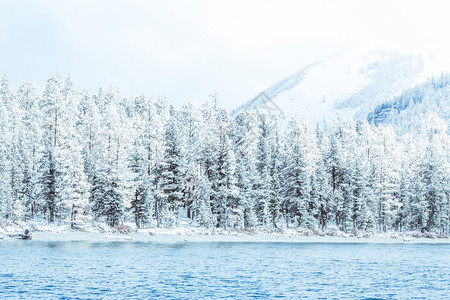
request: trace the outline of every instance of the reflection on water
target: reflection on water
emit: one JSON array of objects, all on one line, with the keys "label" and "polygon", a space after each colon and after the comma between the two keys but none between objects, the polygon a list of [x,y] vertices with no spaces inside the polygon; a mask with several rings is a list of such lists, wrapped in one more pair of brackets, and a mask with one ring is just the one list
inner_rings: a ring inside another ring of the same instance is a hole
[{"label": "reflection on water", "polygon": [[278,243],[177,243],[171,244],[120,242],[50,242],[24,241],[15,243],[0,243],[0,298],[60,298],[64,297],[89,298],[159,298],[242,298],[257,297],[272,298],[276,297],[331,298],[445,298],[450,294],[450,245],[358,244],[300,244]]}]

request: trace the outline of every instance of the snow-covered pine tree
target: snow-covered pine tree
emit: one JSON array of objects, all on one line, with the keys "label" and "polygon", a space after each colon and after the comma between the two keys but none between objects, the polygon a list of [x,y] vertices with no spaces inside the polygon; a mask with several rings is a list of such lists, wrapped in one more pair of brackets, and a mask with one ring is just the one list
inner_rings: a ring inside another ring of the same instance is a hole
[{"label": "snow-covered pine tree", "polygon": [[27,176],[26,167],[26,159],[24,150],[26,146],[24,142],[24,133],[26,130],[23,120],[23,111],[16,96],[11,95],[11,97],[6,104],[9,111],[9,127],[11,140],[9,142],[9,170],[10,188],[11,192],[12,212],[11,216],[14,221],[19,222],[23,220],[26,208],[24,193],[25,189],[24,185],[26,181],[25,176]]},{"label": "snow-covered pine tree", "polygon": [[148,158],[145,145],[145,119],[144,115],[146,107],[145,103],[147,102],[145,97],[142,96],[135,99],[135,102],[132,117],[132,146],[130,162],[130,168],[133,174],[133,197],[130,204],[135,223],[138,228],[141,228],[149,222],[151,216],[150,209],[151,204],[147,202],[147,190],[145,184],[149,183],[151,179],[147,178],[149,165],[144,161]]},{"label": "snow-covered pine tree", "polygon": [[257,128],[257,118],[249,112],[242,112],[234,119],[234,146],[236,154],[236,162],[239,167],[236,170],[236,174],[237,186],[239,190],[239,194],[232,204],[232,210],[234,214],[235,222],[235,226],[241,228],[254,227],[258,225],[256,214],[256,202],[257,192],[255,189],[255,182],[257,182],[256,163],[256,148],[258,133]]},{"label": "snow-covered pine tree", "polygon": [[211,197],[213,192],[209,181],[206,175],[201,173],[198,178],[195,189],[193,192],[193,198],[192,209],[194,213],[195,218],[200,225],[207,228],[211,227],[216,225],[216,220],[213,215],[211,209]]},{"label": "snow-covered pine tree", "polygon": [[425,144],[421,138],[414,138],[409,134],[404,134],[401,139],[401,157],[402,157],[400,170],[399,199],[400,205],[395,226],[401,231],[405,229],[417,229],[414,221],[418,219],[414,212],[418,210],[414,208],[416,199],[414,191],[415,186],[414,182],[418,179],[417,175],[418,165],[421,159],[419,159],[420,154],[417,140],[421,144]]},{"label": "snow-covered pine tree", "polygon": [[126,212],[130,205],[132,197],[132,174],[129,168],[130,158],[130,136],[127,134],[131,131],[126,120],[124,111],[120,109],[119,102],[119,93],[115,90],[111,90],[106,93],[105,97],[107,102],[106,109],[103,115],[103,121],[104,127],[102,144],[105,150],[104,173],[106,178],[99,179],[106,185],[100,189],[104,194],[103,199],[103,210],[102,215],[106,216],[107,223],[111,226],[115,226],[120,224],[124,221]]},{"label": "snow-covered pine tree", "polygon": [[[318,224],[323,228],[334,218],[338,227],[344,230],[373,230],[376,223],[378,231],[409,229],[449,234],[449,146],[447,122],[432,116],[416,126],[426,136],[397,137],[390,127],[373,127],[365,123],[339,122],[326,139],[319,131],[313,134],[309,124],[300,120],[290,124],[286,136],[280,122],[273,124],[263,116],[246,112],[241,113],[233,119],[216,104],[207,104],[200,110],[191,105],[184,106],[181,111],[169,110],[163,99],[154,102],[144,97],[132,99],[121,98],[114,90],[102,91],[92,97],[87,90],[78,95],[69,80],[65,83],[56,75],[49,79],[43,96],[39,101],[32,86],[26,83],[17,92],[11,91],[7,77],[0,84],[0,217],[19,222],[42,214],[51,222],[71,217],[74,226],[78,211],[101,220],[105,218],[110,225],[117,225],[132,217],[139,227],[151,224],[155,218],[160,226],[176,224],[180,206],[184,205],[190,217],[204,226],[237,227],[276,226],[282,217],[291,225],[313,228]],[[431,93],[438,98],[435,105],[445,105],[445,95]],[[411,115],[422,113],[417,106]]]},{"label": "snow-covered pine tree", "polygon": [[62,101],[62,91],[61,80],[58,75],[54,75],[47,81],[46,89],[40,101],[40,109],[43,117],[42,122],[42,145],[43,147],[39,167],[39,182],[40,188],[39,195],[40,202],[44,203],[43,211],[47,216],[49,222],[53,223],[57,214],[57,207],[59,199],[57,197],[57,169],[55,152],[57,147],[58,140],[57,140],[60,129],[60,124],[58,119],[59,111]]},{"label": "snow-covered pine tree", "polygon": [[270,149],[271,156],[269,168],[270,179],[269,196],[269,211],[271,222],[274,228],[278,227],[277,223],[280,221],[281,215],[281,205],[283,200],[282,193],[282,184],[283,180],[282,175],[282,162],[284,159],[284,155],[282,151],[284,148],[284,142],[282,129],[281,124],[281,120],[277,117],[275,117],[273,124],[271,144],[270,146],[271,150]]},{"label": "snow-covered pine tree", "polygon": [[59,214],[63,217],[71,215],[71,226],[74,227],[77,221],[77,217],[85,212],[87,208],[89,195],[89,188],[84,167],[84,160],[82,156],[83,147],[82,143],[82,139],[78,131],[77,124],[79,114],[78,107],[79,107],[71,79],[67,78],[65,85],[62,91],[62,100],[58,112],[59,126],[57,142],[55,152],[55,157],[57,169],[57,195],[60,199],[58,208]]},{"label": "snow-covered pine tree", "polygon": [[16,182],[15,177],[15,167],[11,157],[14,156],[14,142],[13,144],[14,134],[11,129],[11,119],[13,116],[11,113],[11,105],[14,101],[13,92],[10,90],[8,76],[3,76],[0,82],[0,117],[2,121],[0,124],[0,210],[1,216],[7,219],[13,217],[14,191],[14,185]]},{"label": "snow-covered pine tree", "polygon": [[230,137],[229,136],[230,120],[228,115],[225,110],[221,109],[216,111],[215,116],[216,123],[214,127],[215,130],[217,145],[211,145],[211,149],[217,154],[211,156],[209,165],[210,179],[213,191],[211,205],[212,211],[217,220],[216,227],[226,227],[234,222],[232,214],[232,203],[234,203],[238,194],[238,189],[236,185],[235,171],[236,169],[236,161]]},{"label": "snow-covered pine tree", "polygon": [[213,188],[215,188],[213,207],[213,211],[216,215],[217,219],[217,227],[229,227],[232,223],[232,219],[231,203],[233,203],[238,195],[238,190],[236,184],[235,172],[236,168],[235,156],[233,151],[231,141],[226,133],[221,136],[220,140],[221,144],[219,150],[217,161],[216,179],[213,183]]},{"label": "snow-covered pine tree", "polygon": [[356,124],[352,121],[346,121],[337,123],[336,135],[340,142],[342,149],[339,159],[341,163],[340,169],[341,173],[339,187],[340,195],[342,195],[342,200],[337,207],[337,214],[339,215],[340,221],[339,225],[342,230],[347,231],[351,230],[354,226],[354,221],[355,217],[354,213],[356,201],[357,201],[354,189],[356,178],[356,163],[358,155],[358,145],[356,142],[357,138],[356,129]]},{"label": "snow-covered pine tree", "polygon": [[103,211],[103,195],[105,194],[104,189],[106,186],[106,171],[104,162],[105,160],[105,155],[102,142],[104,137],[102,130],[102,117],[93,96],[86,90],[84,90],[81,95],[81,99],[79,105],[78,131],[82,137],[82,141],[83,149],[82,154],[84,161],[84,168],[89,186],[89,202],[87,214],[96,219],[100,217]]},{"label": "snow-covered pine tree", "polygon": [[284,197],[285,195],[284,206],[287,226],[291,224],[304,227],[314,227],[313,214],[310,210],[311,196],[311,187],[309,166],[307,159],[308,155],[306,153],[307,149],[301,139],[304,135],[304,129],[301,122],[297,119],[292,119],[289,124],[289,129],[286,146],[287,146],[287,156],[286,167],[283,174],[284,180]]},{"label": "snow-covered pine tree", "polygon": [[273,143],[272,138],[272,130],[268,116],[261,114],[258,117],[258,135],[256,151],[256,162],[257,180],[255,184],[255,189],[258,191],[256,201],[256,212],[259,224],[266,226],[271,223],[270,220],[270,212],[269,210],[271,198],[274,194],[271,190],[271,184],[272,180],[270,172],[271,161],[272,157],[271,152],[272,149],[271,144]]},{"label": "snow-covered pine tree", "polygon": [[316,135],[317,145],[320,156],[317,161],[315,171],[313,175],[313,179],[311,183],[312,194],[311,195],[312,198],[316,198],[317,206],[317,218],[319,222],[319,226],[321,230],[326,230],[329,221],[331,217],[332,205],[332,189],[330,183],[329,175],[326,170],[326,155],[328,152],[329,145],[319,126],[317,126],[316,131]]},{"label": "snow-covered pine tree", "polygon": [[346,142],[348,155],[346,163],[347,167],[347,174],[350,186],[349,190],[351,194],[349,198],[349,203],[352,208],[351,211],[352,226],[353,230],[368,230],[373,228],[374,224],[373,214],[371,210],[373,207],[374,197],[372,187],[370,183],[371,176],[370,155],[370,143],[371,131],[367,123],[357,122],[354,126],[354,130],[351,134],[347,133],[349,137]]},{"label": "snow-covered pine tree", "polygon": [[17,93],[17,101],[19,101],[20,109],[23,111],[22,118],[23,127],[22,140],[23,145],[21,150],[22,152],[23,171],[21,196],[25,207],[25,219],[32,219],[42,206],[38,201],[38,191],[37,187],[38,181],[38,170],[37,165],[39,161],[39,154],[41,151],[41,124],[40,124],[42,117],[38,105],[38,99],[34,86],[29,83],[24,83],[19,89]]},{"label": "snow-covered pine tree", "polygon": [[216,226],[217,224],[217,217],[213,211],[214,204],[215,200],[215,190],[213,190],[213,184],[215,184],[216,176],[216,170],[219,140],[218,132],[216,128],[217,124],[216,120],[217,116],[217,111],[216,102],[212,103],[208,99],[203,105],[201,109],[202,119],[204,123],[203,131],[205,136],[205,140],[202,144],[200,156],[201,156],[201,170],[203,170],[206,177],[210,184],[211,191],[210,196],[210,204],[211,212],[213,220],[213,225]]},{"label": "snow-covered pine tree", "polygon": [[201,153],[206,143],[206,138],[205,125],[203,121],[199,110],[193,104],[189,104],[182,107],[180,114],[181,120],[181,141],[183,145],[182,149],[183,153],[184,181],[183,185],[184,187],[183,195],[184,199],[184,204],[188,218],[195,219],[195,212],[193,206],[197,193],[194,192],[201,185],[205,186],[206,183],[200,181],[206,178],[200,178],[202,175],[201,165],[202,161],[201,157]]},{"label": "snow-covered pine tree", "polygon": [[447,129],[447,124],[435,115],[430,115],[428,119],[428,143],[425,151],[424,158],[419,168],[419,174],[423,186],[420,194],[426,205],[426,210],[428,213],[425,226],[425,231],[431,231],[434,229],[441,234],[448,233],[449,229],[449,201],[450,189],[449,185],[450,179],[449,155],[450,151],[450,139],[446,133]]},{"label": "snow-covered pine tree", "polygon": [[329,139],[329,147],[328,152],[326,156],[326,164],[327,172],[329,175],[331,190],[331,201],[332,211],[334,218],[335,223],[338,227],[342,225],[343,220],[342,216],[343,198],[341,190],[341,186],[344,181],[345,171],[343,159],[343,151],[340,139],[340,130],[330,132]]},{"label": "snow-covered pine tree", "polygon": [[[399,198],[403,201],[404,210],[403,208],[400,212],[405,212],[405,224],[407,229],[425,231],[427,221],[429,216],[427,208],[427,204],[424,191],[425,191],[425,183],[420,173],[422,161],[424,160],[424,151],[419,151],[414,155],[417,160],[417,165],[411,165],[413,176],[410,180],[408,187],[403,187],[403,190],[400,190],[399,197],[406,195],[410,197]],[[405,179],[402,180],[404,183]]]},{"label": "snow-covered pine tree", "polygon": [[157,109],[154,102],[146,97],[142,96],[135,99],[135,103],[133,119],[134,129],[135,134],[133,143],[132,166],[135,176],[135,193],[131,206],[137,226],[142,227],[142,226],[153,222],[153,218],[156,212],[155,207],[155,195],[157,179],[155,175],[157,171],[157,167],[163,158],[164,150],[164,128],[160,117],[157,113]]},{"label": "snow-covered pine tree", "polygon": [[400,166],[399,148],[392,127],[386,127],[382,126],[378,127],[377,138],[378,143],[375,147],[375,151],[378,155],[376,166],[376,179],[375,188],[377,189],[376,194],[378,197],[378,230],[385,232],[393,226],[400,204],[398,197],[400,182],[399,170]]},{"label": "snow-covered pine tree", "polygon": [[49,222],[54,222],[56,217],[62,218],[71,217],[71,224],[74,226],[76,214],[85,210],[88,200],[88,187],[83,164],[81,138],[75,125],[78,117],[78,104],[75,99],[72,83],[69,78],[63,88],[59,75],[55,75],[48,81],[46,90],[40,104],[43,117],[43,150],[40,168],[41,174],[40,178],[41,198],[47,203],[44,209],[48,214]]},{"label": "snow-covered pine tree", "polygon": [[178,224],[178,217],[179,209],[183,204],[183,168],[182,164],[183,160],[179,132],[178,112],[171,106],[169,119],[165,125],[165,138],[164,157],[158,166],[157,174],[158,180],[156,196],[157,206],[157,218],[158,226],[173,226]]}]

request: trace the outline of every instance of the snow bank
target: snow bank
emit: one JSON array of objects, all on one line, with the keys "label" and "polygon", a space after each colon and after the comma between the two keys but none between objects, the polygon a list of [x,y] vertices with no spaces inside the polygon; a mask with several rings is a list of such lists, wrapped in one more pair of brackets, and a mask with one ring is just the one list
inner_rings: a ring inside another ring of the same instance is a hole
[{"label": "snow bank", "polygon": [[423,243],[450,244],[450,240],[447,236],[439,238],[436,234],[424,234],[417,232],[391,232],[379,234],[361,233],[345,233],[332,227],[326,232],[301,229],[284,229],[273,230],[205,228],[183,223],[179,227],[169,228],[158,228],[138,229],[132,224],[125,224],[119,227],[113,228],[101,223],[89,223],[71,230],[70,224],[50,224],[40,221],[35,221],[21,224],[4,223],[0,224],[0,241],[3,236],[3,242],[14,239],[8,237],[8,234],[23,232],[26,227],[33,232],[33,241],[62,241],[113,242],[142,242],[165,243],[194,242],[265,242],[310,243]]}]

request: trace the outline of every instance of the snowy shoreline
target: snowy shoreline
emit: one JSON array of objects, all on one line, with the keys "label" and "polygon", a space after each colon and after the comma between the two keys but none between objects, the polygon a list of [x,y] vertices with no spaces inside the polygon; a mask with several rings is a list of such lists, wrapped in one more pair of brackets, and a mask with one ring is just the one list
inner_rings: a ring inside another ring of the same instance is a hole
[{"label": "snowy shoreline", "polygon": [[[158,228],[136,229],[125,233],[116,231],[112,228],[106,230],[102,227],[87,227],[80,230],[73,230],[66,225],[47,225],[34,228],[32,241],[43,242],[125,242],[178,243],[227,242],[234,243],[239,242],[248,243],[337,243],[406,244],[450,244],[450,238],[428,237],[420,237],[417,232],[398,233],[392,232],[368,235],[358,234],[358,235],[334,231],[316,233],[292,229],[287,229],[277,232],[223,229],[210,229],[195,227]],[[23,226],[0,226],[0,242],[15,241],[17,240],[8,236],[9,234],[23,232]]]},{"label": "snowy shoreline", "polygon": [[152,235],[140,233],[124,234],[85,233],[81,232],[51,233],[43,232],[36,232],[32,238],[37,241],[81,241],[104,242],[140,242],[169,243],[192,242],[196,243],[207,242],[241,242],[245,243],[249,242],[262,243],[381,243],[392,243],[401,244],[405,243],[424,244],[450,244],[450,239],[441,239],[417,238],[401,237],[395,238],[383,236],[375,236],[366,238],[352,237],[316,236],[294,236],[267,234],[241,235],[205,235],[201,234],[193,235],[174,235],[170,234]]}]

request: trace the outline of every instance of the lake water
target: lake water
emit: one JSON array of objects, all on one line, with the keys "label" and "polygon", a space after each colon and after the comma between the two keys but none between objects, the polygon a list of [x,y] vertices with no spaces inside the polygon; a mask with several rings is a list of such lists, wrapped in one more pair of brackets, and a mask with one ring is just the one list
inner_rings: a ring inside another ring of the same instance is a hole
[{"label": "lake water", "polygon": [[133,298],[232,298],[237,299],[258,297],[267,298],[285,297],[298,298],[407,298],[448,299],[450,292],[450,245],[398,244],[256,243],[175,243],[169,244],[122,242],[49,242],[27,241],[8,242],[0,241],[0,298]]}]

